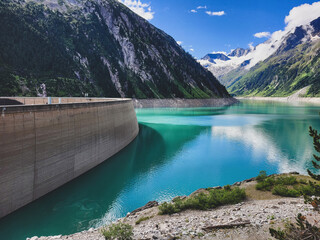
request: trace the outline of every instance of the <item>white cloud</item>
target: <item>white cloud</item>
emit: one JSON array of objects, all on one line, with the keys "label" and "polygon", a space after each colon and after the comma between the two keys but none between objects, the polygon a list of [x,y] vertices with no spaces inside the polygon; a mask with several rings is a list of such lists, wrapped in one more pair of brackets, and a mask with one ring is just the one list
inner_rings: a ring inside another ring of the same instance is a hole
[{"label": "white cloud", "polygon": [[224,51],[213,51],[210,53],[215,54],[222,54],[226,55],[228,54]]},{"label": "white cloud", "polygon": [[183,42],[181,41],[177,41],[178,46],[179,45],[182,45]]},{"label": "white cloud", "polygon": [[247,67],[247,69],[250,68],[259,62],[264,60],[274,53],[278,49],[281,44],[283,39],[289,34],[294,32],[296,27],[309,25],[311,21],[319,17],[320,15],[320,2],[316,2],[312,4],[303,4],[297,7],[295,7],[290,11],[288,16],[285,17],[286,26],[284,30],[279,30],[272,33],[270,39],[263,43],[255,47],[253,52],[249,54],[248,53],[247,58],[251,58],[250,64]]},{"label": "white cloud", "polygon": [[296,26],[305,25],[309,23],[320,16],[320,2],[316,2],[312,4],[303,4],[297,7],[295,7],[290,11],[289,15],[285,17],[285,22],[287,25],[286,30],[291,29]]},{"label": "white cloud", "polygon": [[195,13],[197,13],[197,11],[193,9],[191,10],[190,11],[190,12]]},{"label": "white cloud", "polygon": [[[259,159],[259,157],[263,157],[263,159],[266,159],[269,163],[278,165],[279,172],[286,172],[297,171],[301,173],[305,173],[306,165],[310,160],[310,155],[312,155],[312,147],[303,148],[296,150],[299,161],[292,161],[287,154],[276,145],[273,138],[265,132],[258,128],[254,125],[248,125],[244,126],[216,126],[212,127],[211,132],[213,136],[218,136],[227,138],[227,139],[239,142],[244,145],[251,150],[251,154],[258,157],[253,157],[253,159]],[[300,141],[302,144],[303,140]]]},{"label": "white cloud", "polygon": [[254,49],[253,42],[250,42],[248,45],[249,48],[252,52]]},{"label": "white cloud", "polygon": [[269,38],[271,36],[270,32],[257,32],[259,33],[255,33],[254,36],[254,37],[259,38]]},{"label": "white cloud", "polygon": [[194,52],[194,49],[192,48],[188,49],[192,52]]},{"label": "white cloud", "polygon": [[142,3],[141,0],[117,0],[127,6],[129,8],[134,12],[147,20],[149,20],[153,19],[155,13],[153,12],[149,3]]},{"label": "white cloud", "polygon": [[225,11],[220,11],[216,12],[210,11],[206,11],[206,15],[207,14],[211,16],[222,16],[226,14]]},{"label": "white cloud", "polygon": [[207,6],[198,6],[197,9],[207,9]]}]

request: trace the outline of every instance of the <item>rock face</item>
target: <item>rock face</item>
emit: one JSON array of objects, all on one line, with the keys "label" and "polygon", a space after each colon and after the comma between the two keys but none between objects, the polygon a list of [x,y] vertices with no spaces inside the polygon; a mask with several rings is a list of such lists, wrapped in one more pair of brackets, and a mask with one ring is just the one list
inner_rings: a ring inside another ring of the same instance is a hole
[{"label": "rock face", "polygon": [[201,59],[206,60],[207,60],[213,63],[215,63],[215,61],[213,60],[218,59],[225,61],[231,60],[230,59],[230,58],[224,54],[222,53],[214,53],[212,54],[208,54],[204,57]]},{"label": "rock face", "polygon": [[246,55],[250,52],[250,49],[237,48],[233,50],[233,52],[232,50],[230,54],[228,54],[228,56],[233,57],[240,57]]},{"label": "rock face", "polygon": [[230,97],[226,90],[209,71],[205,69],[178,45],[174,39],[139,16],[116,0],[18,0],[2,0],[0,4],[0,42],[1,46],[0,63],[0,95],[38,95],[43,94],[43,85],[48,96],[83,96],[86,92],[90,96],[125,97],[142,98],[209,98]]}]

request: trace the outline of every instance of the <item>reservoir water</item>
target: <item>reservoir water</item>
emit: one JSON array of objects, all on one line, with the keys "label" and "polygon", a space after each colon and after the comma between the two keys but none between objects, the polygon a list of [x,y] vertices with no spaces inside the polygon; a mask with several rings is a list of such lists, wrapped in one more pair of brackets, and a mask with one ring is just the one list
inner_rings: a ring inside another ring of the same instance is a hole
[{"label": "reservoir water", "polygon": [[320,130],[319,106],[300,105],[296,106],[283,103],[269,103],[249,101],[245,101],[235,106],[214,108],[164,109],[137,109],[137,115],[140,126],[140,132],[138,136],[132,143],[119,153],[94,169],[36,201],[5,217],[0,220],[0,233],[1,239],[10,240],[18,240],[33,236],[68,234],[99,226],[120,217],[152,200],[162,201],[168,200],[177,195],[187,195],[200,188],[229,184],[256,176],[260,170],[266,170],[268,174],[295,171],[306,173],[306,168],[312,168],[311,163],[313,150],[312,141],[308,134],[309,124]]}]

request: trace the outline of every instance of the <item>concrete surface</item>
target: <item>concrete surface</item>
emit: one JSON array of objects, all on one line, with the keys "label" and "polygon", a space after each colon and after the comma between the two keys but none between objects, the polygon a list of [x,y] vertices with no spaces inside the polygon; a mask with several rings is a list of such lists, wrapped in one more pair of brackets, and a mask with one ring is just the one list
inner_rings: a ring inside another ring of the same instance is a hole
[{"label": "concrete surface", "polygon": [[[37,105],[0,106],[0,218],[29,203],[75,178],[104,161],[128,145],[137,135],[139,130],[137,120],[132,101],[128,99],[103,99],[95,100],[73,99],[68,98],[63,102],[74,102],[72,103]],[[34,98],[11,98],[20,101],[24,99],[23,103],[43,103],[47,98],[40,99]]]},{"label": "concrete surface", "polygon": [[229,98],[207,99],[181,99],[175,98],[177,99],[134,99],[133,101],[135,109],[136,108],[169,108],[167,107],[176,108],[180,108],[201,107],[219,107],[226,106],[234,104],[238,102],[239,101],[234,98]]}]

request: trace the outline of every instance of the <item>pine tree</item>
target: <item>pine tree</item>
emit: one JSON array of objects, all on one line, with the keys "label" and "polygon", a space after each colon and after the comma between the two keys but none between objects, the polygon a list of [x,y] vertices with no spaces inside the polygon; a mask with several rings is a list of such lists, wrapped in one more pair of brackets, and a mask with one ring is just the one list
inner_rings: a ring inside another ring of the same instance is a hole
[{"label": "pine tree", "polygon": [[[318,134],[317,130],[313,129],[310,125],[309,130],[309,135],[313,138],[313,142],[314,148],[319,154],[320,152],[320,134]],[[313,156],[316,161],[313,160],[312,163],[315,169],[320,169],[320,166],[318,162],[320,162],[320,157],[315,154],[313,154]],[[320,173],[319,175],[312,173],[308,168],[308,174],[314,179],[320,181]]]}]

